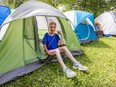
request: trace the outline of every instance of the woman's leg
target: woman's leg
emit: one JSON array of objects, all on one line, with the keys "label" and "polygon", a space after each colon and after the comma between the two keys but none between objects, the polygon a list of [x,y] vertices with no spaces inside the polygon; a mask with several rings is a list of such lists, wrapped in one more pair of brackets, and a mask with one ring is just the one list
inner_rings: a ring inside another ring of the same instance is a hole
[{"label": "woman's leg", "polygon": [[58,48],[54,50],[52,50],[49,52],[51,55],[56,54],[58,62],[59,62],[61,66],[63,71],[67,76],[68,78],[72,78],[76,76],[76,73],[70,69],[66,67],[66,66],[63,61],[61,57],[60,50]]},{"label": "woman's leg", "polygon": [[70,60],[74,63],[77,63],[77,61],[70,52],[67,48],[66,46],[62,46],[64,47],[59,47],[60,52],[65,52],[65,53]]},{"label": "woman's leg", "polygon": [[67,67],[66,66],[63,61],[60,53],[60,51],[57,47],[57,49],[51,50],[49,50],[49,55],[56,55],[58,61],[63,69]]},{"label": "woman's leg", "polygon": [[64,46],[58,49],[62,52],[65,52],[69,59],[73,61],[73,68],[78,69],[83,71],[87,71],[89,69],[85,66],[84,66],[76,60],[67,48],[68,47]]}]

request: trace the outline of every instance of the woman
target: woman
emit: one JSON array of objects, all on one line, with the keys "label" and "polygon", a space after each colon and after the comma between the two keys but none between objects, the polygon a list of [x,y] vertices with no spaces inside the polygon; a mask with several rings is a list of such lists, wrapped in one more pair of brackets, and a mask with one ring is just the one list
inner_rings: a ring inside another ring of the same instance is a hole
[{"label": "woman", "polygon": [[[45,34],[43,39],[43,43],[42,41],[45,51],[46,51],[48,55],[56,55],[57,59],[61,66],[63,71],[67,76],[68,78],[72,78],[76,76],[76,72],[73,71],[66,66],[63,61],[60,53],[62,52],[66,52],[65,53],[69,59],[73,62],[73,67],[74,69],[78,69],[84,71],[88,70],[88,68],[84,66],[75,59],[67,48],[66,46],[58,47],[58,45],[63,45],[63,37],[62,32],[59,31],[57,35],[55,32],[56,30],[56,23],[54,22],[50,22],[48,28],[49,28],[48,33]],[[61,40],[60,38],[58,34],[60,34],[61,36]]]}]

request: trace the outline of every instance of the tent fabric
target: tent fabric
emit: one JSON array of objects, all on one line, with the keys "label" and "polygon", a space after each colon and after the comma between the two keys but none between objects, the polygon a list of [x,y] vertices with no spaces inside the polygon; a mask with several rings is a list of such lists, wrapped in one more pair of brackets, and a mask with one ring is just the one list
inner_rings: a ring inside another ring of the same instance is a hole
[{"label": "tent fabric", "polygon": [[104,35],[108,36],[111,35],[116,35],[116,12],[109,11],[109,12],[102,13],[102,14],[95,19],[96,20],[99,22],[102,27],[102,28]]},{"label": "tent fabric", "polygon": [[97,37],[94,31],[95,30],[94,23],[94,15],[92,13],[81,11],[76,10],[72,11],[68,11],[63,13],[68,17],[68,19],[71,21],[72,25],[71,25],[78,38],[81,44],[82,43],[87,43],[85,42],[89,43],[88,42],[97,40]]},{"label": "tent fabric", "polygon": [[[93,16],[93,14],[88,12],[84,12],[84,11],[77,11],[75,12],[75,16],[77,18],[77,22],[74,22],[74,23],[77,23],[75,25],[77,25],[80,24],[82,21],[84,21],[86,18],[89,18],[93,24],[94,23],[93,18],[91,18],[91,16]],[[90,17],[90,18],[89,17]],[[76,21],[76,20],[75,20]]]},{"label": "tent fabric", "polygon": [[0,27],[4,21],[8,16],[10,13],[10,8],[6,6],[0,5]]},{"label": "tent fabric", "polygon": [[80,48],[78,40],[73,31],[71,28],[71,27],[68,22],[67,20],[59,18],[59,20],[61,23],[63,30],[62,30],[64,34],[64,38],[65,38],[67,42],[66,43],[67,46],[70,51],[72,50],[73,51],[77,51],[77,47],[80,51],[81,50],[81,46]]},{"label": "tent fabric", "polygon": [[0,75],[0,85],[8,82],[17,78],[21,76],[29,73],[39,68],[45,64],[46,63],[42,63],[38,61],[25,65],[13,70],[6,73],[2,75]]},{"label": "tent fabric", "polygon": [[[6,73],[5,72],[13,69],[19,66],[24,65],[24,62],[22,58],[23,58],[23,52],[24,54],[23,50],[23,46],[22,48],[23,44],[23,37],[21,33],[23,28],[22,24],[23,25],[22,21],[24,20],[19,20],[16,22],[12,22],[10,25],[6,35],[5,36],[2,42],[0,42],[0,74]],[[12,63],[10,62],[15,61]],[[17,61],[16,59],[17,57]]]},{"label": "tent fabric", "polygon": [[[44,3],[45,4],[41,5],[42,3],[43,2],[33,1],[29,1],[25,3],[17,8],[6,20],[6,22],[4,22],[0,31],[0,37],[2,37],[2,38],[0,42],[0,85],[9,81],[19,76],[21,76],[28,73],[42,66],[39,61],[47,58],[47,55],[45,55],[44,50],[41,44],[38,44],[39,40],[40,41],[38,32],[39,32],[42,30],[38,28],[42,28],[44,31],[48,26],[48,24],[50,20],[54,21],[58,24],[58,28],[61,28],[62,31],[65,39],[66,41],[66,45],[70,51],[77,55],[83,54],[83,52],[82,48],[81,48],[77,38],[70,26],[68,21],[62,13],[54,8]],[[29,7],[27,6],[28,2],[30,6],[36,5],[35,6],[34,8],[32,7],[26,9],[26,13],[28,11],[32,11],[32,14],[30,15],[25,13],[25,16],[23,13],[22,11],[24,11],[23,7]],[[48,13],[46,12],[44,13],[41,8],[45,9],[43,8],[47,7],[46,10]],[[37,62],[40,64],[38,64],[39,66],[37,68],[37,65],[33,65],[36,61]],[[43,17],[39,19],[41,19],[44,21],[40,23],[41,20],[36,19],[39,17]],[[29,9],[33,9],[35,13],[36,11],[39,13],[35,14],[34,14],[32,10]],[[45,27],[41,26],[41,23],[45,23]],[[18,11],[18,9],[21,13],[16,14]],[[44,15],[36,15],[38,14],[42,14],[41,12],[43,12],[43,14]],[[39,6],[43,6],[44,7],[39,8],[37,7]],[[21,17],[22,14],[24,15],[24,16]],[[31,66],[31,68],[29,68],[30,66]],[[53,9],[48,9],[51,8]],[[40,22],[36,22],[38,21]],[[4,31],[4,35],[3,33]],[[49,13],[50,12],[50,15]],[[43,19],[44,17],[44,20]],[[2,36],[1,35],[2,33]]]}]

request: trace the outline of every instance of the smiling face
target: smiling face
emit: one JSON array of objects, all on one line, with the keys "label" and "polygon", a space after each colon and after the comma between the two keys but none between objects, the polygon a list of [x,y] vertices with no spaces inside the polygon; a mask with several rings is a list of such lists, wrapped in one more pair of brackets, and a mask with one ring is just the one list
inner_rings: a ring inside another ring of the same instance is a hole
[{"label": "smiling face", "polygon": [[55,22],[51,22],[49,25],[49,33],[54,34],[56,30],[56,23]]}]

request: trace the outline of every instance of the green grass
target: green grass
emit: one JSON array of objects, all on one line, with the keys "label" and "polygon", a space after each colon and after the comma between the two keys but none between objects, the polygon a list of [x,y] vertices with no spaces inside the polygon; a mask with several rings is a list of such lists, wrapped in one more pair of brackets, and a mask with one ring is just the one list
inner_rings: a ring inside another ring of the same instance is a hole
[{"label": "green grass", "polygon": [[[78,74],[75,78],[71,79],[68,79],[63,73],[61,69],[59,64],[57,63],[49,63],[40,68],[33,72],[27,75],[21,77],[13,81],[1,86],[2,87],[116,87],[116,38],[114,37],[102,37],[104,38],[100,38],[99,41],[95,42],[90,42],[92,43],[82,45],[83,49],[85,53],[84,55],[75,57],[75,58],[83,64],[87,66],[88,66],[89,70],[88,72],[82,72],[78,70],[76,70],[72,69]],[[66,58],[65,62],[68,67],[72,68],[72,62],[67,59]]]}]

